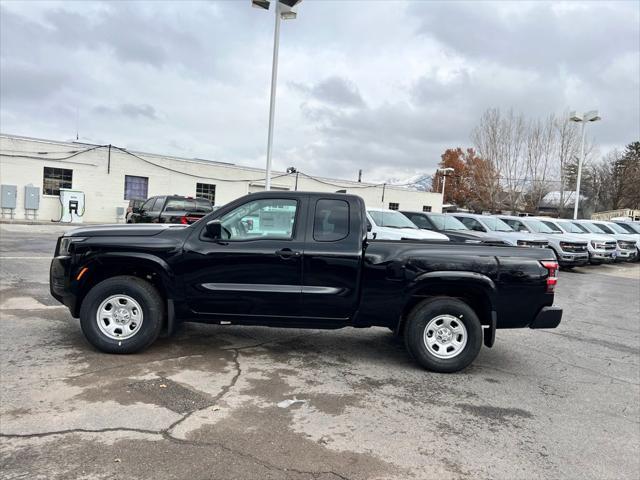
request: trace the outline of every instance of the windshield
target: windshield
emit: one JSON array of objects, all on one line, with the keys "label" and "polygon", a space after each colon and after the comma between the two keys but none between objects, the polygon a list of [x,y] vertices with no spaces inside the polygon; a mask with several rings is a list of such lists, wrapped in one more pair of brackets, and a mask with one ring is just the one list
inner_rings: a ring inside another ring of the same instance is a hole
[{"label": "windshield", "polygon": [[542,223],[548,227],[552,232],[553,233],[557,233],[562,234],[563,232],[561,228],[552,222],[550,221],[542,221]]},{"label": "windshield", "polygon": [[605,225],[611,230],[616,233],[627,234],[628,232],[619,225],[614,223],[609,223]]},{"label": "windshield", "polygon": [[622,228],[627,231],[625,233],[637,234],[640,233],[640,226],[636,227],[635,225],[628,223],[617,223],[616,225],[620,226]]},{"label": "windshield", "polygon": [[429,217],[436,226],[437,230],[469,230],[466,226],[455,217],[439,214],[430,214]]},{"label": "windshield", "polygon": [[605,233],[610,234],[614,234],[614,230],[610,227],[601,223],[593,223],[593,225],[600,229]]},{"label": "windshield", "polygon": [[584,228],[589,232],[594,233],[599,233],[601,234],[606,233],[605,231],[594,224],[592,223],[582,223],[578,225]]},{"label": "windshield", "polygon": [[487,217],[477,218],[490,230],[495,231],[506,232],[510,232],[515,231],[511,227],[499,218],[495,217],[485,216]]},{"label": "windshield", "polygon": [[580,224],[572,223],[572,225],[573,225],[577,228],[583,233],[590,233],[590,230],[589,230],[584,226]]},{"label": "windshield", "polygon": [[544,223],[538,220],[529,220],[527,219],[524,223],[536,232],[539,233],[557,233],[552,229]]},{"label": "windshield", "polygon": [[587,233],[589,232],[585,229],[569,221],[558,221],[557,224],[567,232],[571,233],[582,234]]},{"label": "windshield", "polygon": [[368,212],[376,225],[380,227],[395,228],[402,228],[417,229],[419,228],[400,212],[391,210],[387,211],[380,211],[370,210]]}]

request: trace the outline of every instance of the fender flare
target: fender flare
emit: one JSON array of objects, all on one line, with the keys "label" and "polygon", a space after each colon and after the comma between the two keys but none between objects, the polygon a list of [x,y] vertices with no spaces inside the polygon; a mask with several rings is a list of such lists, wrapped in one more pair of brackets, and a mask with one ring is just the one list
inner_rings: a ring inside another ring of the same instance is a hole
[{"label": "fender flare", "polygon": [[[166,294],[166,301],[172,304],[175,297],[175,276],[169,264],[163,259],[151,254],[140,252],[97,252],[84,262],[80,263],[78,268],[89,267],[88,275],[82,279],[85,281],[77,284],[78,292],[81,290],[86,294],[87,288],[85,282],[91,278],[100,277],[100,270],[103,265],[107,267],[116,263],[120,263],[130,266],[140,265],[150,269],[157,273]],[[172,312],[171,305],[167,305],[168,322],[171,328],[173,321],[170,314]],[[78,302],[77,308],[78,310],[81,302]]]},{"label": "fender flare", "polygon": [[435,271],[423,273],[417,276],[409,283],[407,292],[408,298],[416,296],[418,290],[430,285],[435,285],[439,286],[446,285],[450,286],[458,284],[462,287],[471,284],[479,289],[486,294],[490,311],[488,325],[483,328],[484,338],[484,343],[487,347],[491,348],[495,342],[495,334],[497,326],[497,288],[493,280],[487,276],[480,273],[459,271]]}]

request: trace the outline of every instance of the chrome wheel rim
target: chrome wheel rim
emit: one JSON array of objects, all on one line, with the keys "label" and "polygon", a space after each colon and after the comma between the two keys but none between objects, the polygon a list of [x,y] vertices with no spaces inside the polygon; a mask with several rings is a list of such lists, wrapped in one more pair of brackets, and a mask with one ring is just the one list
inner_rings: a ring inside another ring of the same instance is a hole
[{"label": "chrome wheel rim", "polygon": [[143,312],[141,307],[138,302],[128,295],[118,294],[106,298],[99,306],[97,310],[96,317],[97,324],[101,332],[110,339],[121,340],[131,338],[139,332],[143,321]]},{"label": "chrome wheel rim", "polygon": [[452,358],[460,354],[464,349],[466,345],[468,337],[466,328],[460,318],[446,314],[435,317],[428,322],[424,330],[423,339],[425,345],[428,351],[437,358],[446,359]]}]

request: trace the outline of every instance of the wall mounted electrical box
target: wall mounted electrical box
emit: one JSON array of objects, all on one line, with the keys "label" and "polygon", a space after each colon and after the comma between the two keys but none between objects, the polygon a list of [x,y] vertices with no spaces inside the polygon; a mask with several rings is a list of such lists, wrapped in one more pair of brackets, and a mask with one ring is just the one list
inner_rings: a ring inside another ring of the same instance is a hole
[{"label": "wall mounted electrical box", "polygon": [[3,209],[15,209],[17,201],[17,185],[0,185],[0,207]]},{"label": "wall mounted electrical box", "polygon": [[24,208],[27,210],[39,210],[40,192],[40,188],[28,184],[25,188]]}]

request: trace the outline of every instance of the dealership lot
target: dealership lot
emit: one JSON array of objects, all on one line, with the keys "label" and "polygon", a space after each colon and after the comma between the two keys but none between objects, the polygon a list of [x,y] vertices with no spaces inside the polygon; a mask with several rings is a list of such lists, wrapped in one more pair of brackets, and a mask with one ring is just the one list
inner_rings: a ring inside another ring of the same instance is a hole
[{"label": "dealership lot", "polygon": [[0,410],[1,472],[5,478],[319,478],[639,478],[640,410],[640,264],[587,267],[561,273],[556,302],[565,312],[562,325],[554,331],[498,331],[495,348],[483,350],[474,365],[460,374],[444,375],[420,371],[408,357],[401,342],[384,329],[324,331],[225,326],[187,325],[174,338],[161,340],[141,355],[113,356],[98,353],[84,341],[77,322],[48,293],[48,264],[57,237],[66,226],[0,225],[0,257],[0,347],[1,387]]}]

